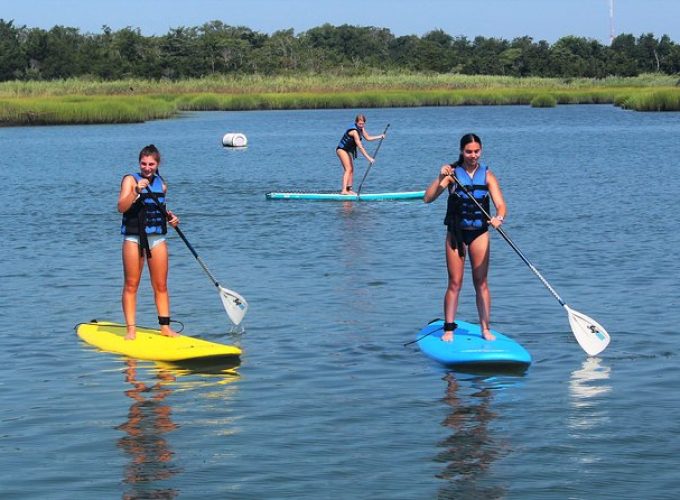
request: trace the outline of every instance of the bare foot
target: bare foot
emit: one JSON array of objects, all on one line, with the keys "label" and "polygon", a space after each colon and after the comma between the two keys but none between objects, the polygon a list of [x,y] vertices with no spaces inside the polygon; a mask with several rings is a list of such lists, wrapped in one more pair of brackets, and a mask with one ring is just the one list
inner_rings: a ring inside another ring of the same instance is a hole
[{"label": "bare foot", "polygon": [[343,195],[356,195],[357,193],[353,191],[349,190],[351,191],[341,191],[340,194]]},{"label": "bare foot", "polygon": [[492,341],[496,339],[496,337],[488,330],[483,330],[482,333],[483,338],[488,341]]},{"label": "bare foot", "polygon": [[133,325],[132,327],[128,327],[127,332],[124,338],[126,340],[135,340],[136,338],[136,329]]},{"label": "bare foot", "polygon": [[162,325],[160,331],[161,335],[169,337],[176,337],[180,336],[180,334],[171,329],[168,325]]},{"label": "bare foot", "polygon": [[442,337],[441,338],[442,341],[448,342],[452,342],[453,340],[453,331],[446,331]]}]

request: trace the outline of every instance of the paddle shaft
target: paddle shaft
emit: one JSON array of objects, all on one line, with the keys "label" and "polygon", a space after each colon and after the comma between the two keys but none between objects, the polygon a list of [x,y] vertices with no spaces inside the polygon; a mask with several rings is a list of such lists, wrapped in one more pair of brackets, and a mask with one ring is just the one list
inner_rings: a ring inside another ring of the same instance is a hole
[{"label": "paddle shaft", "polygon": [[175,230],[180,237],[186,245],[199,264],[211,280],[216,287],[219,288],[220,284],[212,274],[203,260],[197,253],[182,231],[179,227],[174,227]]},{"label": "paddle shaft", "polygon": [[379,151],[385,135],[390,125],[389,123],[388,123],[384,130],[384,131],[382,135],[384,136],[381,138],[379,143],[373,156],[373,158],[374,162],[369,164],[369,165],[364,175],[357,191],[357,195],[359,196],[364,182],[371,168],[375,162],[377,155]]},{"label": "paddle shaft", "polygon": [[[210,271],[207,266],[191,244],[186,237],[183,232],[178,226],[173,226],[174,229],[183,241],[194,257],[202,268],[206,274],[217,288],[220,288],[220,284],[214,276]],[[147,193],[149,193],[163,215],[167,218],[168,214],[166,210],[160,202],[156,199],[156,194],[152,192],[147,188]]]},{"label": "paddle shaft", "polygon": [[[548,282],[528,259],[500,226],[494,229],[496,229],[504,239],[530,269],[540,280],[543,284],[563,307],[567,307],[564,301]],[[453,172],[451,176],[454,180],[481,211],[489,221],[493,218],[472,195],[462,183],[457,178]]]}]

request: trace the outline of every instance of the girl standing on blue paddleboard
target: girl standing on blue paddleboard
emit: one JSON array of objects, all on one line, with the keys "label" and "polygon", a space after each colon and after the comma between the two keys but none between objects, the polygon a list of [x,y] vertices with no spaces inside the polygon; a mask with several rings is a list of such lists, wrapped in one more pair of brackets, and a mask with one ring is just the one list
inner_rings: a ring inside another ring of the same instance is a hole
[{"label": "girl standing on blue paddleboard", "polygon": [[[449,192],[446,217],[444,223],[447,227],[446,242],[446,258],[448,274],[448,285],[444,300],[444,313],[445,317],[443,341],[452,341],[454,332],[456,328],[455,319],[463,279],[466,250],[470,257],[473,282],[476,294],[476,301],[482,333],[486,340],[494,340],[495,336],[490,331],[490,295],[487,278],[489,265],[490,248],[488,226],[499,227],[503,222],[506,212],[506,207],[497,178],[485,165],[479,162],[482,151],[482,141],[476,134],[466,134],[460,140],[460,152],[458,160],[454,164],[441,166],[439,175],[426,190],[424,197],[425,204],[436,200],[446,188]],[[489,197],[493,202],[497,214],[489,221],[455,180],[454,176],[458,179],[472,196],[489,212]]]},{"label": "girl standing on blue paddleboard", "polygon": [[178,217],[165,208],[166,184],[158,172],[160,161],[160,153],[154,145],[148,145],[139,152],[139,173],[125,175],[122,180],[118,201],[118,211],[123,214],[121,232],[123,236],[122,256],[124,273],[124,285],[122,295],[122,305],[127,331],[125,338],[130,341],[136,338],[136,313],[137,293],[146,257],[154,295],[161,334],[172,337],[179,335],[170,326],[170,304],[167,286],[168,264],[168,253],[166,240],[167,224],[176,227],[179,223]]},{"label": "girl standing on blue paddleboard", "polygon": [[367,152],[362,143],[362,138],[368,141],[372,141],[385,138],[385,134],[374,136],[369,135],[365,129],[366,117],[362,114],[358,114],[355,119],[355,123],[346,129],[336,149],[336,153],[344,170],[342,189],[340,194],[349,195],[356,195],[357,193],[352,190],[354,167],[353,159],[357,157],[357,149],[359,149],[364,157],[372,164],[374,160]]}]

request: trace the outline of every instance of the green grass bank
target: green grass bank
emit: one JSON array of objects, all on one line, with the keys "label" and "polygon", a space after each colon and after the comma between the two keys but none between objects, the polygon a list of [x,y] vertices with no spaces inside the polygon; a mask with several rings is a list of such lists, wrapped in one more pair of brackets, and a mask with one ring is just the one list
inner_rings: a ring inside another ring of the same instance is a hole
[{"label": "green grass bank", "polygon": [[205,110],[267,110],[482,105],[528,105],[547,108],[567,104],[609,104],[636,111],[680,111],[680,89],[678,78],[660,75],[644,75],[634,78],[586,79],[516,78],[494,76],[382,74],[361,76],[336,76],[322,75],[270,78],[259,76],[221,77],[176,81],[125,80],[110,82],[80,79],[46,82],[0,82],[0,125],[10,126],[64,124],[128,123],[173,117],[184,111]]}]

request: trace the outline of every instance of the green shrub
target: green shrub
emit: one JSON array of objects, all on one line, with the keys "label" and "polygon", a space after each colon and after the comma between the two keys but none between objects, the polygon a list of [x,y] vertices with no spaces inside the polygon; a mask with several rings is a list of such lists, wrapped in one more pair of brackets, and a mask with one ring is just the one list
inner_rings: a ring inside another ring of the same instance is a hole
[{"label": "green shrub", "polygon": [[532,98],[530,103],[531,107],[538,108],[549,108],[557,106],[557,99],[551,94],[539,94]]}]

